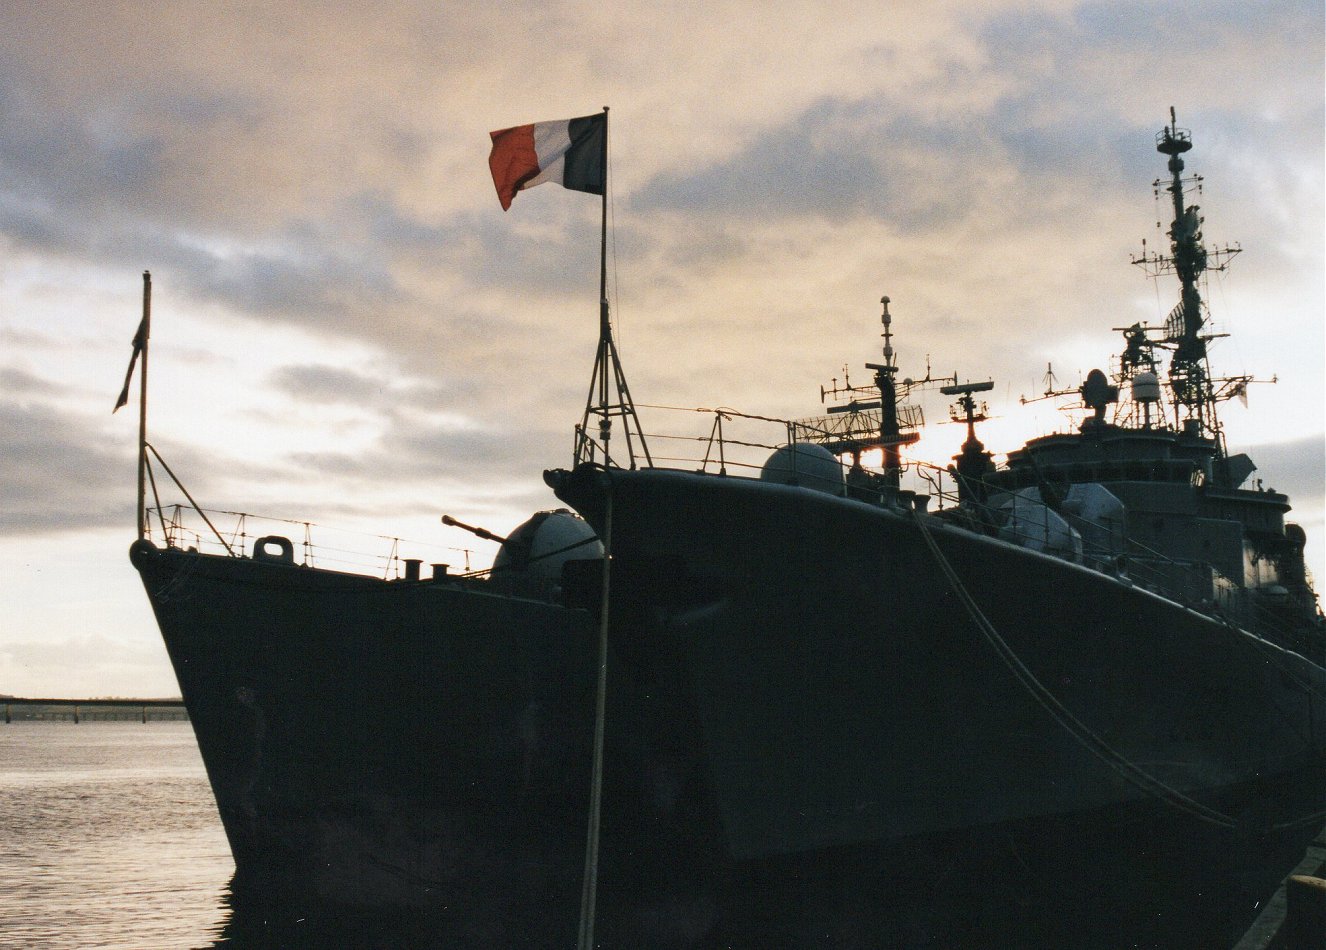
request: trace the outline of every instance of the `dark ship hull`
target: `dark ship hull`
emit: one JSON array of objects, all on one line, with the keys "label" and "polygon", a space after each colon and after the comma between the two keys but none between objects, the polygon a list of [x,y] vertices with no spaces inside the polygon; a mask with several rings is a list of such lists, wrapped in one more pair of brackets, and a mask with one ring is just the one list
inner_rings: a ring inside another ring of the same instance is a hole
[{"label": "dark ship hull", "polygon": [[[929,550],[914,514],[750,479],[584,467],[557,480],[558,493],[600,528],[611,495],[613,563],[599,933],[609,946],[816,945],[816,930],[858,935],[839,945],[883,946],[1047,927],[1067,920],[1043,896],[982,923],[953,914],[991,896],[966,893],[956,882],[1035,868],[1038,880],[1090,870],[1104,892],[1150,868],[1143,896],[1104,898],[1119,931],[1124,904],[1146,931],[1148,901],[1159,901],[1172,926],[1176,902],[1202,909],[1208,926],[1235,912],[1212,897],[1254,901],[1267,886],[1268,856],[1309,836],[1326,787],[1326,675],[1305,659],[1113,577],[926,519],[940,556]],[[588,611],[432,582],[405,583],[139,546],[134,553],[180,680],[236,860],[239,887],[282,894],[283,903],[404,908],[434,916],[430,932],[472,946],[560,946],[572,943],[583,870],[598,620]],[[1071,713],[1073,724],[1048,707],[990,646],[941,562],[1038,683]],[[1105,742],[1108,752],[1090,746],[1079,726]],[[1140,788],[1131,766],[1157,783]],[[1089,867],[1074,865],[1088,841]]]},{"label": "dark ship hull", "polygon": [[139,542],[132,551],[158,621],[187,706],[236,865],[237,894],[267,896],[305,912],[312,903],[351,907],[463,908],[454,936],[477,945],[501,945],[513,935],[547,934],[547,923],[521,901],[576,907],[578,900],[593,697],[594,629],[586,612],[468,587],[460,581],[388,581],[260,559],[205,555]]},{"label": "dark ship hull", "polygon": [[[1127,761],[1184,796],[1220,798],[1236,812],[1255,806],[1272,824],[1304,816],[1303,802],[1272,793],[1326,763],[1326,674],[1304,658],[1118,578],[921,516],[939,551],[931,553],[915,515],[802,489],[743,479],[654,470],[605,472],[586,467],[560,481],[558,493],[600,528],[611,496],[613,571],[619,588],[618,635],[647,651],[669,642],[685,664],[728,847],[739,857],[765,856],[1106,807],[1147,796],[1118,761]],[[1015,656],[1007,662],[986,642],[965,593]],[[1093,747],[1078,725],[1100,738],[1118,758]],[[1021,682],[1009,664],[1021,662],[1037,683]],[[1315,785],[1312,812],[1321,810],[1325,785]],[[1077,724],[1045,704],[1058,700]]]},{"label": "dark ship hull", "polygon": [[[558,493],[599,526],[611,496],[613,569],[621,589],[618,635],[644,645],[670,642],[684,664],[727,845],[737,857],[761,857],[1095,810],[1176,793],[1166,806],[1203,822],[1184,799],[1213,804],[1225,817],[1283,825],[1322,809],[1326,747],[1326,672],[1304,658],[1119,578],[919,516],[807,490],[749,480],[660,471],[611,471],[584,468],[558,482]],[[1005,657],[984,638],[981,624],[987,622],[1013,656]],[[1140,784],[1130,764],[1157,782]]]}]

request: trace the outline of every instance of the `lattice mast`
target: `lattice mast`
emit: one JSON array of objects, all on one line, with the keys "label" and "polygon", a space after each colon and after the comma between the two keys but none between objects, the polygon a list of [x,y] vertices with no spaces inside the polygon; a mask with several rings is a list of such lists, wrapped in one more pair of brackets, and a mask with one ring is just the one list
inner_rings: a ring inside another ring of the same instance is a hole
[{"label": "lattice mast", "polygon": [[[918,442],[924,421],[920,406],[904,401],[911,391],[941,381],[932,379],[927,361],[926,378],[897,380],[897,355],[892,342],[892,316],[889,311],[890,298],[885,296],[880,299],[884,363],[865,363],[866,368],[874,371],[874,386],[857,386],[852,384],[845,368],[842,384],[835,378],[830,387],[821,387],[821,400],[849,398],[845,404],[827,407],[828,416],[802,420],[792,425],[796,438],[824,445],[836,455],[851,454],[853,471],[861,470],[861,453],[878,448],[882,455],[881,467],[884,484],[899,488],[902,468],[901,447]],[[879,397],[862,401],[857,396],[866,394]]]},{"label": "lattice mast", "polygon": [[[1151,278],[1172,272],[1180,280],[1180,300],[1167,317],[1160,344],[1173,350],[1168,375],[1178,423],[1187,431],[1221,441],[1221,431],[1215,409],[1217,401],[1242,391],[1249,379],[1213,379],[1208,368],[1207,342],[1215,337],[1204,331],[1207,321],[1199,284],[1207,270],[1223,271],[1240,248],[1231,245],[1209,251],[1203,243],[1199,207],[1185,202],[1185,187],[1194,185],[1200,193],[1201,176],[1183,177],[1185,164],[1181,156],[1192,148],[1191,132],[1177,127],[1174,108],[1170,108],[1171,122],[1157,136],[1157,151],[1168,156],[1169,180],[1158,179],[1153,183],[1158,196],[1162,188],[1169,194],[1174,218],[1168,232],[1171,253],[1163,255],[1145,250],[1132,262],[1143,267]],[[1140,351],[1138,340],[1130,340],[1131,349]]]}]

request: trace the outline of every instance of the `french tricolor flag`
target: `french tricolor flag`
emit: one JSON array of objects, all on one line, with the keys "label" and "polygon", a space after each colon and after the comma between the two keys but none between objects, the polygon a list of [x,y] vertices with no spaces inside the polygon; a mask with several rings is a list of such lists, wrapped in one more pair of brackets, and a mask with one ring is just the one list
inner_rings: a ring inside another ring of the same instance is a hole
[{"label": "french tricolor flag", "polygon": [[606,152],[605,148],[607,111],[591,116],[523,125],[489,133],[493,143],[489,164],[503,210],[509,209],[516,192],[550,181],[558,183],[569,189],[602,195],[604,191]]}]

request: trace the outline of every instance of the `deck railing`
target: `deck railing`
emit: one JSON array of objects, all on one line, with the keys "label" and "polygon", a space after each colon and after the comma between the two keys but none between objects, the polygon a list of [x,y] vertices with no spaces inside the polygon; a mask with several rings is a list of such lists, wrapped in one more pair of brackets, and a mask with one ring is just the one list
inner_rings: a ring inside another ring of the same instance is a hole
[{"label": "deck railing", "polygon": [[[177,504],[149,509],[149,538],[172,547],[239,556],[252,553],[254,541],[274,534],[291,540],[296,563],[394,578],[406,576],[408,562],[451,565],[463,559],[463,574],[471,574],[471,550],[318,525],[311,522]],[[646,431],[654,464],[721,476],[757,477],[773,452],[790,443],[826,444],[840,451],[844,439],[862,437],[878,419],[868,412],[795,420],[750,414],[726,407],[691,409],[657,405],[641,407],[674,424]],[[1093,547],[1079,517],[1065,511],[1061,516],[1084,537],[1079,563],[1208,613],[1218,614],[1279,639],[1285,628],[1284,618],[1258,601],[1257,594],[1221,576],[1208,562],[1174,559],[1131,539],[1114,548]],[[904,493],[929,497],[929,511],[942,513],[958,504],[957,484],[952,471],[920,460],[902,458],[900,480]],[[1008,524],[1006,511],[968,503],[970,527],[1027,546],[1041,540],[1024,527]],[[872,489],[857,482],[850,489],[853,498],[881,504],[896,503],[897,493],[888,489]],[[838,456],[844,486],[851,466]]]},{"label": "deck railing", "polygon": [[[653,420],[665,419],[665,424],[645,431],[645,437],[653,447],[654,464],[713,474],[730,474],[757,477],[773,452],[791,443],[824,445],[836,454],[847,450],[842,447],[856,438],[865,440],[878,431],[879,411],[873,410],[797,419],[788,419],[746,413],[728,407],[687,409],[673,406],[642,405],[637,408],[651,410]],[[957,501],[956,484],[948,470],[919,460],[901,459],[901,479],[903,488],[933,497],[938,508]],[[919,411],[905,405],[902,422],[905,427],[919,422]],[[840,456],[838,463],[845,480],[851,465]],[[703,421],[684,427],[687,417]]]},{"label": "deck railing", "polygon": [[303,520],[289,519],[244,512],[197,508],[181,503],[150,509],[148,539],[172,548],[197,550],[202,553],[237,556],[251,555],[258,540],[272,535],[290,539],[296,564],[399,579],[406,575],[408,562],[443,564],[469,574],[474,551],[435,543],[334,527]]}]

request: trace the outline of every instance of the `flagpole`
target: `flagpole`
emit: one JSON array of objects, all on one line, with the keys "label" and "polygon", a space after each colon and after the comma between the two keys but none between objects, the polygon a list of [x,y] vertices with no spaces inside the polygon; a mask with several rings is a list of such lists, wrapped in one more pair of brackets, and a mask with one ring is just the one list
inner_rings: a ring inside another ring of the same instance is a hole
[{"label": "flagpole", "polygon": [[609,397],[608,374],[611,340],[610,318],[606,284],[606,248],[608,205],[608,118],[609,106],[603,106],[604,126],[601,149],[601,166],[603,173],[601,204],[600,308],[600,333],[598,358],[603,368],[599,383],[599,405],[603,411],[601,422],[602,436],[606,464],[610,421],[608,415]]},{"label": "flagpole", "polygon": [[[594,950],[598,870],[602,804],[609,617],[610,613],[609,586],[612,527],[612,501],[609,493],[607,503],[607,521],[603,537],[604,546],[600,611],[595,713],[590,795],[577,950]],[[608,178],[607,159],[607,105],[604,110],[604,131],[601,157],[603,170],[600,292],[600,332],[596,370],[599,375],[600,433],[604,454],[604,465],[609,464],[608,445],[610,426],[607,378],[610,366],[611,344],[608,302],[606,287],[606,251]]]},{"label": "flagpole", "polygon": [[601,164],[604,178],[601,199],[601,244],[600,289],[601,313],[601,329],[606,329],[607,323],[606,260],[606,246],[608,206],[608,106],[604,106],[604,133],[601,148]]},{"label": "flagpole", "polygon": [[139,540],[144,540],[146,531],[146,488],[147,444],[146,431],[147,409],[148,355],[148,342],[150,335],[150,317],[151,283],[150,272],[146,270],[143,273],[143,301],[140,391],[139,448],[138,469],[137,536]]}]

